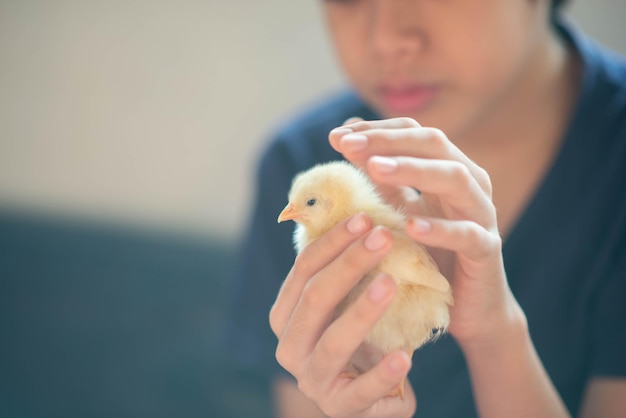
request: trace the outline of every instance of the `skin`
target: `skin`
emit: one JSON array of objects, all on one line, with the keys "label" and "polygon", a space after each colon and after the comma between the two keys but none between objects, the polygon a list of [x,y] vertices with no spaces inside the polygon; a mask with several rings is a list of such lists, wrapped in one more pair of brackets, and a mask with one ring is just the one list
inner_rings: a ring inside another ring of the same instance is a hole
[{"label": "skin", "polygon": [[[408,209],[407,232],[416,240],[434,249],[431,253],[445,276],[450,280],[455,298],[449,331],[462,348],[467,361],[479,414],[484,417],[560,417],[569,416],[537,355],[529,335],[524,313],[509,289],[501,255],[502,241],[548,168],[568,120],[579,77],[579,61],[549,30],[546,1],[508,0],[353,0],[324,2],[329,30],[339,59],[350,81],[363,97],[387,119],[375,122],[352,120],[330,133],[330,144],[353,163],[366,169],[386,199]],[[405,352],[391,352],[372,369],[354,380],[341,373],[352,356],[360,355],[364,337],[389,305],[396,291],[392,278],[380,276],[345,314],[333,320],[333,309],[354,284],[392,248],[389,233],[383,227],[372,228],[371,221],[362,213],[340,223],[300,253],[283,285],[270,314],[270,324],[279,341],[276,354],[279,363],[295,377],[298,387],[291,381],[276,382],[278,416],[321,416],[344,417],[409,417],[415,413],[417,401],[408,381],[405,400],[384,396],[406,376],[411,364]],[[593,379],[588,386],[581,416],[608,417],[626,409],[626,385],[623,379]],[[379,86],[386,83],[434,85],[436,93],[426,102],[409,112],[395,113],[380,94]]]}]

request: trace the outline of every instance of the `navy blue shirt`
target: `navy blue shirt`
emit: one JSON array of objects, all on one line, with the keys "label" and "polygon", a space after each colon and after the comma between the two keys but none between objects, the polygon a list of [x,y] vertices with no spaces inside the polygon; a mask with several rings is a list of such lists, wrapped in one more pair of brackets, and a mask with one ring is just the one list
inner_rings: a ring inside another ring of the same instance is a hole
[{"label": "navy blue shirt", "polygon": [[[560,33],[582,57],[583,69],[579,98],[562,145],[545,178],[504,243],[504,260],[510,287],[526,314],[532,339],[545,368],[571,413],[578,413],[586,383],[594,376],[626,376],[626,64],[575,31],[559,26]],[[273,376],[281,370],[274,358],[277,340],[269,328],[268,313],[282,282],[292,265],[295,255],[292,243],[293,223],[276,224],[277,216],[286,203],[291,179],[297,173],[318,163],[342,158],[328,144],[328,132],[349,117],[356,116],[371,120],[380,118],[352,93],[346,93],[326,101],[283,128],[265,150],[258,169],[255,207],[245,239],[237,285],[237,310],[231,325],[231,348],[240,367]],[[471,417],[476,415],[468,371],[462,353],[452,337],[446,336],[435,343],[424,346],[415,353],[410,378],[418,399],[418,417]]]}]

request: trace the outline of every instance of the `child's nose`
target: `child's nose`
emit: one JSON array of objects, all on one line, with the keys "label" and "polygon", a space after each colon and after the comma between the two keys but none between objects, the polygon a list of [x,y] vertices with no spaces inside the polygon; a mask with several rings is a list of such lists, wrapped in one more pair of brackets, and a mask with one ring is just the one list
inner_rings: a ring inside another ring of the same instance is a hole
[{"label": "child's nose", "polygon": [[370,25],[370,36],[372,49],[377,55],[392,57],[419,53],[425,46],[426,37],[420,25],[419,11],[416,2],[412,0],[371,0],[369,13]]}]

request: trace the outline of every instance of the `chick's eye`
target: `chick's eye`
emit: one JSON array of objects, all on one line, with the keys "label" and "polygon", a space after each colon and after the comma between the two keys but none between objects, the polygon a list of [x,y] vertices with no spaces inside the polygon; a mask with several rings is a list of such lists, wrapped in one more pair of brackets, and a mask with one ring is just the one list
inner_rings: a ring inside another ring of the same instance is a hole
[{"label": "chick's eye", "polygon": [[316,199],[312,198],[313,199],[310,199],[306,202],[307,206],[314,206],[316,203]]}]

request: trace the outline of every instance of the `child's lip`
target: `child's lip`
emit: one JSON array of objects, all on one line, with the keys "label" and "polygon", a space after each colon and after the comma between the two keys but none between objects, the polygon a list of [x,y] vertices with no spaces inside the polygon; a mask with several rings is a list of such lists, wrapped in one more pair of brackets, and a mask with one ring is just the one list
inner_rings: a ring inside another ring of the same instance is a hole
[{"label": "child's lip", "polygon": [[383,85],[378,89],[380,97],[385,107],[393,113],[402,114],[414,114],[419,112],[428,106],[438,93],[439,89],[436,85],[430,84],[402,85],[397,86]]}]

